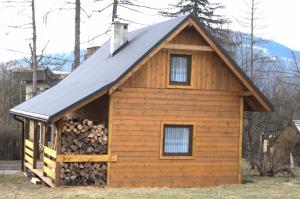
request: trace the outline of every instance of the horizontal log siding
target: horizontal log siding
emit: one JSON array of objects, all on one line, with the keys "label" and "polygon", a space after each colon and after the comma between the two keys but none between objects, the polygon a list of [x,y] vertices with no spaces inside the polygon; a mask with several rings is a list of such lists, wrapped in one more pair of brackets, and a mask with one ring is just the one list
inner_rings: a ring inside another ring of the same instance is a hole
[{"label": "horizontal log siding", "polygon": [[[123,91],[117,91],[112,94],[113,111],[112,116],[112,138],[111,147],[112,153],[118,155],[118,161],[111,164],[110,173],[110,182],[112,187],[129,187],[150,186],[157,187],[161,186],[176,187],[206,186],[227,183],[237,183],[238,176],[239,140],[239,133],[240,129],[239,124],[240,98],[236,92],[208,91],[175,89],[133,88],[123,88]],[[161,122],[191,122],[195,123],[194,154],[195,158],[190,160],[164,160],[160,159],[160,140]]]}]

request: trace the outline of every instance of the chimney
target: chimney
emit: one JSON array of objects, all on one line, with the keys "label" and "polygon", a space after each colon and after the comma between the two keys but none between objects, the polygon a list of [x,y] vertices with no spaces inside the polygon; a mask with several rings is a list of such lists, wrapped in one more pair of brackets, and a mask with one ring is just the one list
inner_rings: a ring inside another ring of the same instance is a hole
[{"label": "chimney", "polygon": [[85,56],[85,60],[91,56],[93,53],[94,55],[94,51],[95,52],[101,47],[99,46],[95,46],[87,48],[87,50]]},{"label": "chimney", "polygon": [[110,42],[110,54],[112,55],[121,47],[126,43],[127,43],[128,39],[128,24],[123,23],[116,21],[112,23],[111,37]]}]

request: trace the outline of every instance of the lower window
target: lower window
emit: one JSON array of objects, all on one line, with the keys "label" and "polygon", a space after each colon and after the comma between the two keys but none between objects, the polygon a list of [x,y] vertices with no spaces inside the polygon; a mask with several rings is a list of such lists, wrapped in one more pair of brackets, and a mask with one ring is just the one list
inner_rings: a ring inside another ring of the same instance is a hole
[{"label": "lower window", "polygon": [[193,126],[191,125],[164,125],[163,144],[163,155],[166,156],[191,156],[192,154],[192,136]]}]

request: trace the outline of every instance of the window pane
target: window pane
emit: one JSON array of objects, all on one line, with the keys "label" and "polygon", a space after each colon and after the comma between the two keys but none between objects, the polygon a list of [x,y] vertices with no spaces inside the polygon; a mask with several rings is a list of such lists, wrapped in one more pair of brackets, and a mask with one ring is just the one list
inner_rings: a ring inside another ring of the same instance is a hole
[{"label": "window pane", "polygon": [[188,82],[189,65],[189,61],[188,56],[178,56],[172,55],[174,56],[171,56],[170,76],[170,80],[171,82],[186,83]]},{"label": "window pane", "polygon": [[190,128],[188,127],[174,127],[166,126],[165,128],[164,149],[164,153],[189,153],[189,142]]}]

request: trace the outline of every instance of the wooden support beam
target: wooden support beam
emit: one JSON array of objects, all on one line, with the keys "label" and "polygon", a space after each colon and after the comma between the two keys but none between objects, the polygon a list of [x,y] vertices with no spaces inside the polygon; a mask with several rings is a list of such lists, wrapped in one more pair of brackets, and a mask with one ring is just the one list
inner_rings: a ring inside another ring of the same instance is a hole
[{"label": "wooden support beam", "polygon": [[56,161],[59,162],[112,162],[117,161],[117,155],[57,155]]},{"label": "wooden support beam", "polygon": [[176,50],[181,50],[198,51],[206,51],[210,52],[214,51],[210,46],[206,46],[194,45],[178,44],[166,44],[163,48],[167,49]]},{"label": "wooden support beam", "polygon": [[49,134],[49,125],[45,123],[44,123],[43,127],[44,131],[43,130],[44,134],[43,141],[43,146],[48,146]]},{"label": "wooden support beam", "polygon": [[36,165],[38,156],[39,154],[38,155],[39,147],[39,143],[38,134],[37,127],[37,123],[38,122],[34,121],[34,127],[33,131],[34,129],[33,133],[34,131],[33,140],[33,163],[32,165],[33,169],[36,169]]},{"label": "wooden support beam", "polygon": [[[30,127],[29,122],[30,120],[26,118],[25,117],[24,126],[24,150],[25,148],[25,142],[27,138],[28,140],[29,136],[29,125]],[[23,153],[23,161],[22,159],[23,163],[23,171],[25,172],[27,171],[27,167],[25,167],[25,158],[24,160],[25,153]]]},{"label": "wooden support beam", "polygon": [[[56,153],[56,158],[61,152],[61,136],[64,122],[63,119],[60,119],[56,124],[56,137],[55,141]],[[56,161],[56,166],[54,180],[54,184],[56,187],[59,186],[60,180],[60,166],[58,161]]]}]

